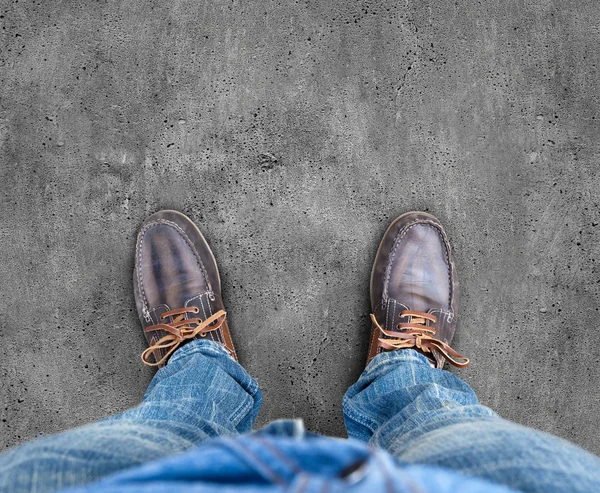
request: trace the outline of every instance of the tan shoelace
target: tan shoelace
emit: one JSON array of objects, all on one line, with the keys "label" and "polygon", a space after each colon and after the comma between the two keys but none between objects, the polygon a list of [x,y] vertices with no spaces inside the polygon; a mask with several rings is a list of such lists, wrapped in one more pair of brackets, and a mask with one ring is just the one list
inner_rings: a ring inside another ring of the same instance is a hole
[{"label": "tan shoelace", "polygon": [[409,323],[400,323],[397,327],[400,331],[388,331],[381,328],[373,314],[371,314],[371,319],[373,323],[380,331],[383,334],[390,338],[378,338],[378,345],[384,349],[388,350],[392,350],[408,348],[417,348],[426,353],[433,353],[433,350],[438,350],[453,365],[460,368],[468,366],[469,359],[461,355],[444,342],[434,337],[435,333],[435,329],[427,325],[427,321],[435,323],[437,318],[429,313],[405,310],[400,313],[400,317],[409,317]]},{"label": "tan shoelace", "polygon": [[[158,366],[165,362],[174,351],[186,340],[192,339],[199,335],[201,337],[205,337],[207,333],[217,330],[221,327],[226,318],[226,311],[220,310],[210,317],[203,321],[199,318],[185,318],[187,313],[197,314],[200,310],[196,307],[189,307],[170,310],[165,312],[160,316],[160,320],[173,316],[173,322],[169,323],[161,323],[149,326],[144,329],[145,333],[161,330],[169,333],[154,344],[146,349],[141,356],[143,363],[149,366]],[[154,362],[149,361],[149,356],[155,351],[170,348],[166,354],[159,360]]]}]

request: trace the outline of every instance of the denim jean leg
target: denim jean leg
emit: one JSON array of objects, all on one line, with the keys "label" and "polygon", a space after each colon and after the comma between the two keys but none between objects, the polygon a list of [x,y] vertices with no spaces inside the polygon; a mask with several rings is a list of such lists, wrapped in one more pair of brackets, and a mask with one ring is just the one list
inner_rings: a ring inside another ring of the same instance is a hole
[{"label": "denim jean leg", "polygon": [[527,492],[579,492],[600,491],[600,459],[565,440],[504,420],[491,410],[480,404],[473,390],[452,373],[431,367],[424,356],[411,349],[379,354],[367,367],[355,385],[351,386],[343,400],[344,415],[349,436],[369,442],[388,451],[402,463],[425,464],[452,469],[464,474],[485,479]]},{"label": "denim jean leg", "polygon": [[174,353],[168,365],[157,372],[139,406],[101,421],[56,435],[43,437],[15,447],[0,455],[0,492],[49,492],[94,481],[120,470],[183,451],[211,437],[244,433],[251,430],[262,400],[256,381],[216,343],[206,340],[197,340],[187,344]]}]

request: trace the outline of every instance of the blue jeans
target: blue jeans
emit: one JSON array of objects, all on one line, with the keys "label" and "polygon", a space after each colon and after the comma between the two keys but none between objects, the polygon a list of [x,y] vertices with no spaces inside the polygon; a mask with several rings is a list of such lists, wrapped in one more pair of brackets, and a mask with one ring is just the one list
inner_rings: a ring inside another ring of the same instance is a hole
[{"label": "blue jeans", "polygon": [[[431,367],[423,356],[411,349],[378,355],[344,396],[343,409],[349,437],[348,454],[370,453],[359,442],[365,442],[392,455],[394,464],[423,475],[423,485],[434,479],[438,469],[459,473],[450,479],[482,480],[522,491],[556,491],[583,492],[600,491],[600,459],[567,441],[504,420],[487,407],[480,405],[472,389],[453,374]],[[144,471],[156,471],[164,461],[176,461],[202,442],[226,444],[220,449],[255,446],[251,435],[236,438],[251,431],[261,403],[261,395],[257,383],[218,345],[210,341],[198,340],[189,343],[175,352],[167,366],[158,371],[139,406],[99,422],[52,436],[43,437],[8,450],[0,455],[0,491],[15,493],[29,491],[43,492],[92,483],[120,472],[115,478],[131,476],[126,470],[148,463],[159,465]],[[373,452],[382,463],[388,461],[384,452]],[[333,448],[315,438],[334,452],[343,448],[337,440]],[[281,448],[304,443],[297,438]],[[229,476],[242,473],[239,467],[228,472]],[[168,469],[171,475],[178,468],[171,464]],[[211,465],[211,458],[204,455],[204,463]],[[143,491],[140,485],[131,491]],[[271,456],[278,461],[279,452]],[[224,455],[220,463],[228,464]],[[220,441],[207,439],[221,437]]]}]

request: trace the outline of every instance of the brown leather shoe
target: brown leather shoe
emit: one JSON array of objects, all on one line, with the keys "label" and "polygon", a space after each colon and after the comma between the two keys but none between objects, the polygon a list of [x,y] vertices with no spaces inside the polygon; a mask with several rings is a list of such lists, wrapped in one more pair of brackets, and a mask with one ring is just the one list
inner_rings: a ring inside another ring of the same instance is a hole
[{"label": "brown leather shoe", "polygon": [[164,210],[151,215],[142,225],[137,238],[134,274],[134,294],[139,315],[149,347],[142,354],[142,361],[149,366],[163,367],[173,352],[184,343],[194,339],[205,338],[221,344],[233,358],[237,359],[227,323],[221,295],[221,288],[217,265],[209,246],[199,230],[188,217],[176,211]]},{"label": "brown leather shoe", "polygon": [[447,236],[440,222],[432,215],[422,212],[410,212],[399,217],[392,223],[384,235],[377,253],[371,276],[372,333],[367,362],[381,352],[407,348],[415,349],[430,359],[437,368],[442,368],[445,360],[458,367],[466,367],[470,361],[455,351],[449,346],[455,331],[458,308],[458,283]]}]

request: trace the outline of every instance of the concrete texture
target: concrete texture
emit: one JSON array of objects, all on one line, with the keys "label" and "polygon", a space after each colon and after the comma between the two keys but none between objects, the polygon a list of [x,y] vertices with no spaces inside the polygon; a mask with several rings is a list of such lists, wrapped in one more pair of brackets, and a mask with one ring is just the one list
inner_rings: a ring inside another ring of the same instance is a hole
[{"label": "concrete texture", "polygon": [[95,420],[138,403],[153,373],[139,362],[144,343],[133,302],[131,277],[135,236],[142,219],[159,208],[179,209],[196,221],[211,244],[220,265],[226,302],[241,362],[261,383],[265,399],[258,425],[278,417],[303,417],[310,430],[344,436],[340,397],[362,370],[369,328],[368,279],[377,244],[391,219],[408,210],[429,210],[444,222],[452,239],[463,291],[456,347],[474,361],[460,375],[475,388],[483,402],[511,420],[552,432],[600,454],[600,332],[598,328],[600,216],[598,119],[600,11],[596,2],[579,0],[433,1],[241,1],[237,0],[36,2],[1,0],[0,105],[0,265],[2,276],[0,311],[0,446],[5,446]]}]

